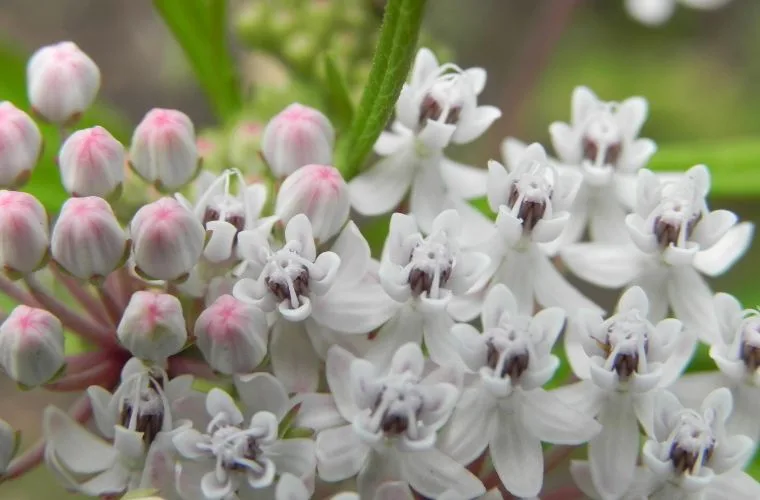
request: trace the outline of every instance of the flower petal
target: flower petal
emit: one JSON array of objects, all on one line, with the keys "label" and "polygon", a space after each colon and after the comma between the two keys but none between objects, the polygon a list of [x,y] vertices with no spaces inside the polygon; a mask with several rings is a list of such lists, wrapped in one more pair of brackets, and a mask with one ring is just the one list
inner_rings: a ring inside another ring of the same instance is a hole
[{"label": "flower petal", "polygon": [[523,422],[532,435],[544,442],[572,445],[586,442],[600,432],[601,427],[592,417],[582,414],[575,409],[567,405],[556,394],[539,388],[525,392],[521,407]]},{"label": "flower petal", "polygon": [[313,475],[316,466],[315,445],[311,439],[281,439],[266,447],[265,455],[274,462],[278,473],[288,473],[293,474],[301,478]]},{"label": "flower petal", "polygon": [[352,354],[343,348],[337,345],[331,347],[328,351],[326,359],[326,378],[331,392],[334,398],[336,406],[345,420],[352,421],[358,410],[352,396],[352,392],[350,375],[352,362],[356,359]]},{"label": "flower petal", "polygon": [[501,110],[495,106],[479,106],[470,113],[464,123],[460,123],[452,136],[452,142],[456,144],[465,144],[471,142],[481,136],[491,126],[494,121],[502,116]]},{"label": "flower petal", "polygon": [[441,174],[450,194],[460,198],[469,199],[479,197],[485,195],[488,178],[488,171],[485,169],[462,164],[447,158],[443,157],[440,163]]},{"label": "flower petal", "polygon": [[509,189],[511,180],[507,171],[503,165],[496,161],[492,160],[488,162],[488,171],[487,194],[489,205],[491,209],[494,213],[499,213],[499,206],[506,205],[509,194]]},{"label": "flower petal", "polygon": [[596,285],[608,288],[619,288],[629,283],[639,274],[640,270],[637,263],[640,252],[635,248],[594,243],[578,243],[567,247],[559,252],[564,264],[569,268],[572,273],[584,280]]},{"label": "flower petal", "polygon": [[668,298],[675,316],[682,321],[685,327],[696,332],[703,341],[710,343],[715,341],[718,333],[718,320],[713,306],[712,293],[704,279],[692,267],[678,267],[673,269],[667,288]]},{"label": "flower petal", "polygon": [[534,270],[535,276],[535,294],[537,302],[545,307],[558,306],[570,311],[580,309],[587,309],[595,311],[602,311],[602,309],[586,297],[566,280],[553,265],[546,256],[538,255],[534,258],[535,266]]},{"label": "flower petal", "polygon": [[494,467],[507,490],[517,497],[536,497],[541,489],[543,481],[543,454],[540,440],[526,431],[525,424],[521,417],[514,414],[505,413],[500,416],[495,435],[491,441],[490,450]]},{"label": "flower petal", "polygon": [[320,361],[308,337],[303,324],[284,320],[277,320],[272,329],[272,337],[270,349],[273,372],[289,392],[315,392],[318,386]]},{"label": "flower petal", "polygon": [[419,226],[423,233],[431,233],[433,221],[444,210],[447,197],[447,191],[437,163],[439,159],[434,158],[425,159],[425,163],[413,180],[409,202],[409,211],[416,219]]},{"label": "flower petal", "polygon": [[223,413],[227,415],[228,422],[232,424],[240,424],[243,420],[243,416],[239,409],[230,395],[221,389],[214,388],[207,394],[206,401],[206,410],[209,415],[213,417]]},{"label": "flower petal", "polygon": [[301,480],[293,474],[286,473],[281,475],[275,490],[275,500],[308,500],[311,496],[309,491]]},{"label": "flower petal", "polygon": [[43,429],[49,447],[64,466],[72,472],[79,474],[91,474],[107,470],[118,460],[118,452],[106,442],[90,433],[64,412],[53,406],[48,406],[43,412]]},{"label": "flower petal", "polygon": [[318,432],[325,429],[339,426],[345,423],[345,420],[339,411],[331,394],[311,393],[313,394],[303,394],[297,395],[294,399],[294,404],[300,404],[300,408],[295,419],[295,425],[298,427],[303,427],[312,429]]},{"label": "flower petal", "polygon": [[550,125],[549,130],[553,147],[558,158],[564,162],[570,164],[579,164],[582,159],[582,151],[580,138],[578,133],[574,128],[563,122],[555,122]]},{"label": "flower petal", "polygon": [[322,431],[317,436],[315,449],[317,461],[317,469],[320,478],[325,481],[339,481],[356,475],[362,468],[367,461],[370,450],[357,436],[354,432],[352,423],[344,426]]},{"label": "flower petal", "polygon": [[385,323],[398,311],[400,304],[391,298],[380,284],[372,283],[359,283],[353,286],[345,287],[334,287],[326,294],[315,299],[312,303],[312,310],[311,317],[322,325],[342,333],[353,334],[366,334],[376,329]]},{"label": "flower petal", "polygon": [[464,498],[475,498],[486,492],[485,488],[480,480],[461,465],[437,449],[405,454],[403,456],[402,472],[412,488],[424,496],[435,498],[449,489],[454,489]]},{"label": "flower petal", "polygon": [[269,373],[255,373],[251,374],[236,376],[234,380],[237,391],[248,413],[252,415],[262,411],[266,411],[274,414],[278,420],[282,419],[291,406],[286,389],[281,382]]},{"label": "flower petal", "polygon": [[390,212],[400,203],[410,186],[416,169],[417,161],[413,149],[408,147],[403,147],[392,155],[382,158],[374,165],[350,181],[348,185],[351,204],[356,211],[364,215],[377,215]]},{"label": "flower petal", "polygon": [[448,423],[439,436],[437,443],[439,449],[461,464],[469,464],[474,460],[486,449],[497,424],[496,404],[494,400],[478,388],[473,387],[464,391]]},{"label": "flower petal", "polygon": [[754,231],[754,224],[748,222],[744,222],[733,227],[716,243],[711,248],[698,252],[694,258],[693,265],[703,273],[709,276],[717,276],[723,274],[730,268],[744,255],[751,245]]}]

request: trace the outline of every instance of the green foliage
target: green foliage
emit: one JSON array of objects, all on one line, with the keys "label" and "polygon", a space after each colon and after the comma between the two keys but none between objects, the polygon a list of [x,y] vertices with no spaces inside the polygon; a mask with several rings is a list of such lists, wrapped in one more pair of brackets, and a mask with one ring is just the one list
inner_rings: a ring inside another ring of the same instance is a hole
[{"label": "green foliage", "polygon": [[324,58],[324,67],[326,83],[327,97],[327,110],[331,120],[338,131],[342,131],[346,129],[353,119],[353,107],[345,79],[338,68],[334,59],[331,55],[327,54]]},{"label": "green foliage", "polygon": [[242,99],[235,61],[228,50],[226,38],[227,0],[154,0],[155,7],[184,51],[200,83],[210,100],[213,108],[219,118],[226,121],[235,115],[240,108]]},{"label": "green foliage", "polygon": [[378,43],[372,63],[369,78],[349,132],[337,146],[336,164],[346,178],[350,179],[358,172],[391,115],[404,81],[407,76],[415,54],[416,44],[425,6],[425,0],[388,0]]}]

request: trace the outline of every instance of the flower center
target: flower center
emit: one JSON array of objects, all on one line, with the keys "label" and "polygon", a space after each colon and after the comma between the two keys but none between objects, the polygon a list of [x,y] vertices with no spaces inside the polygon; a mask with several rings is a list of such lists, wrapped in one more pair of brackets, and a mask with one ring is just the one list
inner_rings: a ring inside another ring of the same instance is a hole
[{"label": "flower center", "polygon": [[279,303],[288,301],[291,308],[298,308],[302,301],[301,297],[307,296],[309,292],[309,264],[292,245],[288,245],[272,255],[269,259],[264,271],[265,275],[265,283],[269,291],[277,298]]},{"label": "flower center", "polygon": [[645,368],[648,349],[648,339],[650,326],[646,319],[642,318],[638,310],[633,310],[613,316],[602,325],[606,332],[606,338],[602,340],[596,339],[598,343],[605,353],[607,357],[604,368],[616,371],[621,380],[627,380],[633,373]]},{"label": "flower center", "polygon": [[582,138],[583,158],[593,166],[599,168],[606,166],[615,166],[619,160],[622,149],[622,134],[610,111],[606,109],[591,117],[586,127]]},{"label": "flower center", "polygon": [[262,477],[267,473],[268,461],[263,456],[261,445],[262,441],[271,440],[272,436],[268,435],[267,429],[254,427],[247,429],[240,429],[234,425],[217,425],[211,436],[210,444],[198,444],[199,448],[212,454],[217,457],[217,463],[220,468],[229,472],[244,472],[258,478]]},{"label": "flower center", "polygon": [[453,253],[446,241],[433,241],[429,239],[419,243],[412,251],[410,261],[410,269],[408,277],[408,282],[413,294],[418,296],[425,292],[429,298],[439,298],[441,289],[445,286],[451,275],[455,260]]},{"label": "flower center", "polygon": [[680,416],[676,427],[671,435],[672,443],[670,448],[669,457],[676,471],[683,474],[698,474],[700,469],[710,458],[714,449],[716,440],[712,430],[705,419],[692,410],[685,410]]},{"label": "flower center", "polygon": [[411,439],[420,439],[423,434],[423,424],[420,420],[420,415],[424,407],[424,398],[416,377],[406,374],[388,377],[379,383],[383,385],[370,409],[370,415],[366,423],[368,430],[374,434],[381,433],[387,438],[394,438],[405,434]]},{"label": "flower center", "polygon": [[490,338],[486,341],[487,351],[487,366],[493,370],[494,376],[501,378],[510,378],[515,383],[528,368],[531,357],[530,350],[531,343],[527,319],[519,318],[514,318],[512,324],[504,325],[493,329],[485,334]]},{"label": "flower center", "polygon": [[204,227],[208,222],[215,221],[226,221],[235,227],[238,233],[245,229],[245,211],[242,203],[236,198],[228,194],[222,194],[214,197],[207,206],[204,213],[203,220]]},{"label": "flower center", "polygon": [[516,179],[510,187],[507,204],[513,215],[521,220],[525,230],[531,231],[536,225],[547,213],[551,216],[551,198],[553,194],[553,184],[555,177],[555,172],[550,166],[535,162],[529,162],[518,167]]},{"label": "flower center", "polygon": [[142,433],[144,442],[149,446],[154,440],[163,427],[164,418],[168,403],[163,393],[163,377],[155,377],[151,374],[139,374],[132,382],[133,388],[127,391],[120,401],[120,416],[119,421],[121,425],[133,431]]},{"label": "flower center", "polygon": [[740,357],[745,364],[749,372],[755,372],[760,366],[760,316],[755,315],[745,321],[742,326],[741,337]]},{"label": "flower center", "polygon": [[474,94],[471,82],[463,71],[455,65],[447,64],[440,67],[437,72],[431,75],[430,79],[424,86],[422,102],[421,101],[418,125],[420,130],[427,124],[428,120],[436,121],[452,125],[456,125],[459,121],[464,107],[468,101],[473,100]]}]

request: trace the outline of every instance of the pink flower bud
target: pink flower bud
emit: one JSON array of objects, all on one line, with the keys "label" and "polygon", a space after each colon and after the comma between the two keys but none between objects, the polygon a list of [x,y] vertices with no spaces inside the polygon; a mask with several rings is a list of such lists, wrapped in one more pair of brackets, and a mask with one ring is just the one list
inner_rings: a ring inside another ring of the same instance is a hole
[{"label": "pink flower bud", "polygon": [[31,117],[6,100],[0,103],[0,186],[12,188],[20,187],[28,180],[38,160],[42,150],[42,137],[39,129]]},{"label": "pink flower bud", "polygon": [[262,138],[262,153],[270,168],[277,177],[283,177],[292,173],[301,166],[309,164],[332,164],[332,153],[335,137],[334,129],[327,117],[315,109],[294,103],[278,114],[266,125]]},{"label": "pink flower bud", "polygon": [[65,141],[59,152],[58,161],[63,185],[67,192],[73,196],[96,196],[108,198],[120,189],[124,179],[125,153],[124,147],[105,129],[99,126],[76,131]]},{"label": "pink flower bud", "polygon": [[77,121],[85,110],[93,103],[100,86],[100,72],[94,61],[88,56],[73,42],[62,42],[43,47],[33,54],[27,64],[27,88],[29,100],[35,113],[50,122],[62,125],[68,125]]},{"label": "pink flower bud", "polygon": [[0,264],[7,273],[26,275],[38,269],[46,263],[49,241],[48,219],[44,208],[34,196],[21,192],[0,190]]},{"label": "pink flower bud", "polygon": [[117,333],[120,343],[135,356],[141,359],[157,362],[162,361],[180,351],[188,338],[181,304],[178,298],[172,295],[148,291],[138,291],[132,295],[117,329]]},{"label": "pink flower bud", "polygon": [[202,312],[195,324],[194,332],[196,343],[210,366],[214,369],[224,374],[250,373],[260,364],[267,352],[267,338],[268,328],[265,314],[256,307],[242,303],[230,295],[222,295],[209,307]]},{"label": "pink flower bud", "polygon": [[275,213],[285,224],[295,215],[302,213],[308,217],[311,223],[315,239],[323,242],[338,233],[349,217],[350,203],[347,186],[339,171],[332,166],[311,164],[304,166],[288,176],[282,184],[277,196]]},{"label": "pink flower bud", "polygon": [[0,327],[0,365],[13,380],[25,386],[34,387],[49,381],[60,371],[64,363],[64,338],[62,324],[54,315],[45,310],[19,304]]},{"label": "pink flower bud", "polygon": [[193,213],[173,198],[165,197],[140,208],[131,221],[130,232],[132,239],[132,253],[137,271],[148,278],[160,280],[180,280],[185,278],[201,256],[205,240],[205,231],[201,222]]},{"label": "pink flower bud", "polygon": [[102,280],[124,261],[128,248],[126,235],[115,216],[109,204],[101,198],[100,197],[71,198],[65,202],[52,231],[51,244],[52,255],[55,261],[71,274],[83,280]]},{"label": "pink flower bud", "polygon": [[129,153],[131,166],[141,177],[161,190],[176,190],[190,181],[200,167],[200,160],[197,148],[193,123],[188,116],[177,110],[155,108],[149,111],[134,131]]}]

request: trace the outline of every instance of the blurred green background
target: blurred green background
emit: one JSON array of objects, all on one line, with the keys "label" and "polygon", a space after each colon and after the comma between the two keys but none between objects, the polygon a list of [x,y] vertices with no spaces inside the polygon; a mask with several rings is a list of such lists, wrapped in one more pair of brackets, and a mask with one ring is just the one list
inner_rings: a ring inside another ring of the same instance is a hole
[{"label": "blurred green background", "polygon": [[[569,120],[571,90],[579,84],[590,86],[602,99],[619,100],[635,94],[648,97],[651,113],[642,135],[653,138],[664,148],[674,144],[683,150],[703,150],[718,158],[735,143],[751,144],[760,153],[760,3],[756,0],[736,0],[720,11],[702,12],[679,8],[670,23],[655,29],[643,26],[625,15],[621,0],[429,0],[425,27],[431,37],[452,50],[460,66],[485,66],[490,79],[480,101],[502,107],[504,115],[480,141],[454,152],[455,157],[480,165],[499,155],[499,144],[506,135],[548,144],[547,126],[554,120]],[[0,100],[9,99],[24,107],[23,59],[39,46],[62,40],[73,40],[97,62],[103,74],[100,109],[89,116],[90,121],[110,124],[127,141],[131,127],[152,107],[175,107],[189,114],[199,128],[216,125],[212,111],[180,49],[148,1],[112,0],[1,0],[0,5]],[[24,432],[24,448],[38,436],[41,410],[48,403],[65,405],[72,398],[35,391],[20,393],[6,380],[0,379],[1,416]],[[714,284],[716,289],[737,294],[747,307],[760,304],[760,293],[755,280],[760,258],[756,244],[747,257]],[[0,487],[1,499],[59,498],[63,493],[46,470],[39,470],[21,480]],[[714,197],[711,204],[736,211],[745,220],[757,220],[760,209],[760,169],[747,192],[757,192],[759,197]],[[32,186],[36,191],[56,193],[54,167],[48,162],[44,170],[35,173]],[[609,292],[590,291],[607,306],[617,298]],[[742,162],[760,167],[760,154],[755,158],[742,157]],[[714,168],[730,170],[733,166],[730,158]],[[245,60],[246,50],[237,44],[236,55]],[[55,154],[55,148],[48,148],[48,158]],[[364,3],[371,0],[347,0]]]}]

